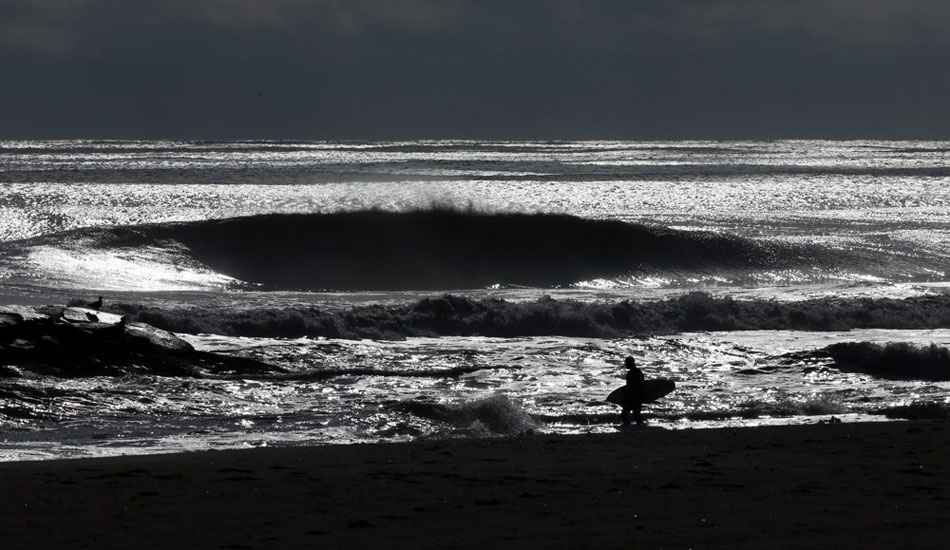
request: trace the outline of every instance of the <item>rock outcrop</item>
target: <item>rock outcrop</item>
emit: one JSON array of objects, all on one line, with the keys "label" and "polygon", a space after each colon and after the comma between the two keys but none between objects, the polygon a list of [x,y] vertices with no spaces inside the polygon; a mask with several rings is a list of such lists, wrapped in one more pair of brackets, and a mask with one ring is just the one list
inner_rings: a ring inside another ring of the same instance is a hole
[{"label": "rock outcrop", "polygon": [[26,315],[11,311],[0,311],[0,377],[17,377],[35,375],[66,377],[149,375],[197,377],[220,375],[258,375],[281,372],[280,368],[251,359],[199,351],[175,334],[143,323],[129,322],[117,315],[78,307],[46,307]]}]

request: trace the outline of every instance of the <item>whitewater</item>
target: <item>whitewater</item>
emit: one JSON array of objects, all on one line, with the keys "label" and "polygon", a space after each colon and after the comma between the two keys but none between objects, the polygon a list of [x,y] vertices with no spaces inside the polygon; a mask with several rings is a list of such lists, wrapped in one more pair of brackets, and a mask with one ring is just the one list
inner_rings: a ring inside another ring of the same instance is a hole
[{"label": "whitewater", "polygon": [[104,298],[103,310],[130,324],[171,332],[195,350],[235,359],[226,370],[171,373],[134,363],[110,365],[107,373],[85,369],[104,360],[93,349],[53,368],[22,357],[37,344],[0,334],[0,460],[42,459],[274,445],[337,444],[519,434],[613,432],[620,412],[602,399],[623,382],[623,357],[633,354],[647,377],[675,379],[677,391],[644,409],[654,430],[947,417],[950,392],[950,142],[865,141],[673,142],[206,142],[73,140],[0,142],[0,325],[61,315],[61,308]]}]

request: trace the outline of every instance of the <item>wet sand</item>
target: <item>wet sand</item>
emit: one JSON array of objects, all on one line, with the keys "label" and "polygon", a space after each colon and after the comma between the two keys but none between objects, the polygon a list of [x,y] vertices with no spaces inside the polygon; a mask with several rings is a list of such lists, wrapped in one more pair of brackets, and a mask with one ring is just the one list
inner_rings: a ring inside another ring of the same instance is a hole
[{"label": "wet sand", "polygon": [[890,423],[677,431],[651,430],[607,435],[440,441],[393,444],[264,449],[0,464],[0,547],[5,548],[581,548],[945,548],[950,537],[950,424],[943,422],[894,422]]}]

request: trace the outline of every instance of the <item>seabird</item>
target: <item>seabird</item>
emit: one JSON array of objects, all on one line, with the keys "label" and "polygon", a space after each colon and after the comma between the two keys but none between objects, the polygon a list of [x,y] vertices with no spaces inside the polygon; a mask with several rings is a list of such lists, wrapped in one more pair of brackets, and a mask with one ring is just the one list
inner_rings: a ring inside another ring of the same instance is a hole
[{"label": "seabird", "polygon": [[97,301],[87,304],[87,308],[98,310],[102,307],[103,303],[103,297],[99,296]]}]

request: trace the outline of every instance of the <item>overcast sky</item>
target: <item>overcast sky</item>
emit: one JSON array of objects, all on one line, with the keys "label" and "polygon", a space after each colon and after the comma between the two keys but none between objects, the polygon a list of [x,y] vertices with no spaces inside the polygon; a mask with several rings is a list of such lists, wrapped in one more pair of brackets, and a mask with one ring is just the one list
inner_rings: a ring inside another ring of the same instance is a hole
[{"label": "overcast sky", "polygon": [[950,138],[950,0],[257,0],[0,0],[0,138],[160,138],[223,139],[243,138],[382,139],[447,138],[554,139],[769,138]]}]

